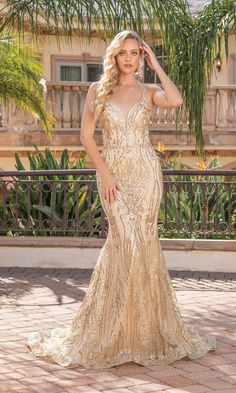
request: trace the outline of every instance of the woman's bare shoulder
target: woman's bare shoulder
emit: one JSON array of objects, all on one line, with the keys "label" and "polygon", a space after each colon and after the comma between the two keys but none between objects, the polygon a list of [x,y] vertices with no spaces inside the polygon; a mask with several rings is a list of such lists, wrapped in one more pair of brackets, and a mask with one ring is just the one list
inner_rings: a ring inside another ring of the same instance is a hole
[{"label": "woman's bare shoulder", "polygon": [[90,105],[91,104],[96,100],[97,91],[98,85],[99,87],[99,82],[92,82],[89,87],[86,97],[86,101],[85,103]]},{"label": "woman's bare shoulder", "polygon": [[97,80],[96,82],[92,82],[89,87],[88,92],[91,96],[94,95],[94,96],[96,95],[96,91],[99,85],[99,83]]}]

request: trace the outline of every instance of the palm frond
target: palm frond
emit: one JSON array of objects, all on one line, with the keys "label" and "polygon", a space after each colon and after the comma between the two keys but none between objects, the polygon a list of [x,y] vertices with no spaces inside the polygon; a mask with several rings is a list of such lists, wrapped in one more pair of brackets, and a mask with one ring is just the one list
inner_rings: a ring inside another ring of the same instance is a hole
[{"label": "palm frond", "polygon": [[196,138],[196,148],[201,156],[204,152],[204,137],[202,129],[202,118],[205,96],[210,83],[215,56],[222,56],[222,44],[224,39],[225,52],[228,57],[228,36],[231,31],[236,31],[236,5],[235,0],[214,0],[206,5],[198,15],[194,16],[190,13],[190,8],[187,0],[106,0],[102,2],[97,0],[22,0],[9,0],[1,12],[3,16],[0,22],[0,31],[4,29],[9,33],[16,30],[20,32],[30,31],[36,37],[40,34],[43,28],[44,33],[55,34],[60,42],[60,34],[65,34],[69,39],[76,33],[82,40],[89,39],[95,33],[103,39],[109,39],[122,29],[131,29],[137,31],[143,38],[146,31],[150,31],[154,45],[159,34],[161,35],[164,50],[169,60],[168,69],[170,76],[182,92],[189,120],[189,130]]},{"label": "palm frond", "polygon": [[51,127],[53,123],[53,115],[47,110],[42,89],[39,83],[39,81],[43,74],[43,69],[41,64],[37,60],[33,58],[32,50],[27,46],[21,47],[16,39],[3,36],[0,39],[0,101],[4,102],[5,104],[11,100],[13,100],[16,106],[34,115],[37,115],[41,121],[47,133],[50,134]]}]

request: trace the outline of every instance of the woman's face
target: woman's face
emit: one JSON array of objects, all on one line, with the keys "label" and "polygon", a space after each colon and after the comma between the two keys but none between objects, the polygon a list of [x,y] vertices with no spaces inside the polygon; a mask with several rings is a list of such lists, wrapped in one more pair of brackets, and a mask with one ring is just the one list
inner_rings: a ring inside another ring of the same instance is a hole
[{"label": "woman's face", "polygon": [[117,62],[117,64],[121,72],[126,74],[135,73],[139,65],[139,63],[141,56],[141,52],[138,41],[136,39],[132,38],[126,38],[124,41],[123,45],[119,52],[116,56]]}]

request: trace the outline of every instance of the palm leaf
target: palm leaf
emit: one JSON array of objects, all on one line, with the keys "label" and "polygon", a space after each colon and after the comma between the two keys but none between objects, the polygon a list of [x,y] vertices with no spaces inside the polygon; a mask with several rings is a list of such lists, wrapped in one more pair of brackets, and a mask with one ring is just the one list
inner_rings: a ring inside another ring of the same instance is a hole
[{"label": "palm leaf", "polygon": [[[144,31],[150,31],[153,43],[155,43],[160,30],[164,50],[169,60],[168,69],[170,76],[182,92],[189,121],[189,130],[196,138],[196,147],[200,155],[204,155],[204,137],[202,129],[202,119],[205,96],[210,83],[215,55],[222,53],[222,38],[225,44],[226,53],[228,57],[228,36],[230,31],[236,28],[236,7],[235,0],[214,0],[206,5],[202,11],[196,16],[191,15],[187,0],[135,0],[106,0],[102,2],[97,0],[20,0],[9,0],[1,11],[3,15],[0,25],[0,31],[6,30],[10,33],[16,29],[24,34],[24,26],[29,25],[33,35],[37,38],[42,28],[45,33],[56,34],[59,44],[62,30],[70,40],[75,31],[81,40],[90,40],[94,33],[105,40],[109,39],[122,29],[130,29],[135,30],[144,38]],[[178,128],[178,115],[176,121],[176,128]]]},{"label": "palm leaf", "polygon": [[11,100],[13,100],[17,107],[38,116],[42,123],[47,133],[50,134],[51,127],[54,121],[52,114],[47,110],[42,88],[39,82],[43,74],[43,70],[41,66],[34,57],[29,47],[20,45],[16,38],[9,39],[3,35],[0,35],[0,100],[5,104]]}]

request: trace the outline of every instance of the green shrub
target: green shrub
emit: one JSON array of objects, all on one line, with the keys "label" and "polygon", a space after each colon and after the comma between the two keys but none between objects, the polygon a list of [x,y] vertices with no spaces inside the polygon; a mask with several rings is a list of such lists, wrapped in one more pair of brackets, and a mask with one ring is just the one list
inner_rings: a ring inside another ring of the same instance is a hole
[{"label": "green shrub", "polygon": [[[167,175],[165,180],[167,181],[159,212],[159,236],[166,238],[183,238],[234,239],[236,232],[236,177],[230,179],[226,176],[215,176]],[[163,162],[163,167],[174,170],[187,168],[181,164],[180,157],[176,156],[172,161]],[[208,161],[203,169],[215,169],[220,168],[220,163],[218,157],[214,157]],[[219,226],[219,232],[223,231],[227,232],[227,223],[231,221],[231,226],[232,234],[217,233],[214,229],[215,224]],[[223,183],[229,181],[233,182],[232,188],[231,199],[232,205],[230,214],[229,207],[229,195],[228,185]],[[168,224],[168,228],[164,227],[165,217],[167,217]],[[176,231],[176,223],[179,223],[180,229]],[[189,231],[189,224],[192,223],[192,231]],[[203,233],[206,231],[213,231],[213,233]],[[178,198],[178,189],[181,191]],[[170,185],[169,181],[175,183]],[[169,229],[173,233],[168,233]]]},{"label": "green shrub", "polygon": [[[9,236],[25,235],[48,236],[79,236],[99,235],[101,208],[99,197],[96,191],[91,188],[95,179],[95,175],[80,176],[68,175],[48,176],[20,176],[15,184],[8,193],[6,212],[9,223],[14,223],[20,230],[8,231]],[[84,169],[87,157],[81,158],[70,164],[70,156],[67,149],[63,150],[59,163],[49,148],[45,148],[45,154],[40,153],[36,147],[36,154],[29,154],[28,157],[30,165],[30,170],[69,169]],[[17,170],[25,170],[21,160],[17,153],[15,156]],[[40,223],[45,229],[41,230],[36,230]],[[75,218],[79,219],[79,226],[78,228]],[[14,209],[17,201],[18,209]],[[52,224],[53,228],[49,229]],[[86,227],[89,223],[90,227]]]}]

